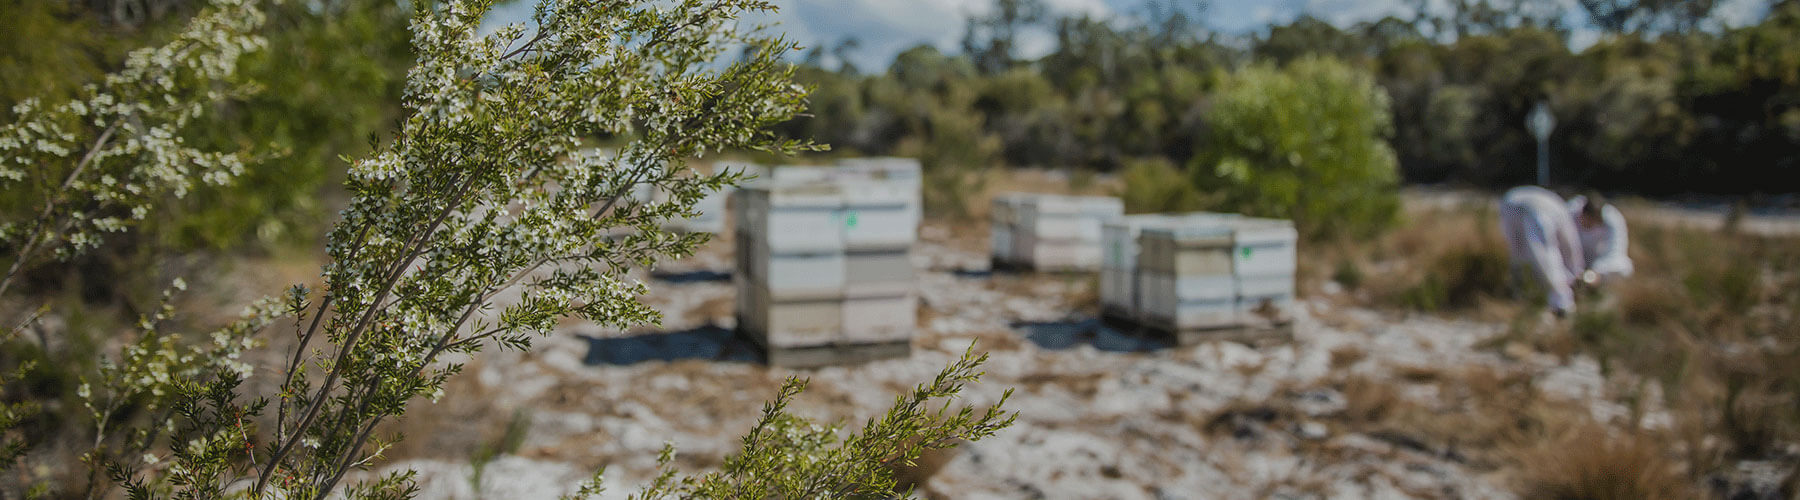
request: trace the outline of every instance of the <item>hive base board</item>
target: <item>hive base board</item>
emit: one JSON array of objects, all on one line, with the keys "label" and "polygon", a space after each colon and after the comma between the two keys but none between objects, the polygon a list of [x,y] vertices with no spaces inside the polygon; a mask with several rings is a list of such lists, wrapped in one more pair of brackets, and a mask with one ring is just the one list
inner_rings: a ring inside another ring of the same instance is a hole
[{"label": "hive base board", "polygon": [[1029,269],[1022,265],[1011,260],[998,257],[990,257],[990,270],[997,273],[1008,272],[1008,273],[1029,271]]},{"label": "hive base board", "polygon": [[1062,266],[1040,267],[1024,262],[1019,262],[992,257],[990,257],[990,270],[995,273],[1014,274],[1043,274],[1066,275],[1094,274],[1099,270],[1099,266]]},{"label": "hive base board", "polygon": [[1289,343],[1293,341],[1293,323],[1274,325],[1248,325],[1204,330],[1192,329],[1172,333],[1178,345],[1192,345],[1212,341],[1230,341],[1255,346]]},{"label": "hive base board", "polygon": [[1177,345],[1186,346],[1213,341],[1229,341],[1254,346],[1287,343],[1293,341],[1293,322],[1273,324],[1246,324],[1214,328],[1178,330],[1151,322],[1141,322],[1115,311],[1103,311],[1101,319],[1109,326],[1132,335],[1169,339]]},{"label": "hive base board", "polygon": [[1101,312],[1100,314],[1102,322],[1115,327],[1131,323],[1128,307],[1110,304],[1102,304]]},{"label": "hive base board", "polygon": [[805,347],[783,348],[771,348],[760,345],[768,365],[792,368],[807,368],[865,363],[878,360],[904,358],[910,357],[911,345],[910,339],[906,341],[894,341],[879,343],[855,344],[831,344]]},{"label": "hive base board", "polygon": [[[911,357],[911,339],[896,341],[861,343],[836,343],[799,347],[771,347],[764,336],[740,326],[735,331],[738,336],[749,341],[763,356],[765,363],[771,366],[794,368],[807,368],[865,363],[879,360]],[[738,325],[744,325],[740,315]]]}]

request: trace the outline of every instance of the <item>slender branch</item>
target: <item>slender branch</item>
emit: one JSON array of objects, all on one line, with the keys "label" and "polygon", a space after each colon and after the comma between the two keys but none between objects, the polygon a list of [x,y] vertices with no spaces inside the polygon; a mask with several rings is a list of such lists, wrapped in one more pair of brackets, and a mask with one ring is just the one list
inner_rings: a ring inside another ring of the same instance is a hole
[{"label": "slender branch", "polygon": [[[425,368],[431,366],[440,354],[452,348],[487,339],[505,328],[497,327],[458,340],[456,333],[487,301],[500,292],[508,288],[547,262],[548,258],[540,258],[535,263],[501,283],[489,288],[470,302],[458,319],[438,341],[431,351],[415,366],[411,376],[415,377],[421,374]],[[375,426],[384,420],[385,415],[377,415],[364,425],[358,436],[344,452],[332,477],[321,491],[330,491],[348,470],[349,466],[370,435]],[[641,174],[647,170],[642,168],[634,172],[630,182],[618,187],[596,214],[602,214],[613,207],[631,187],[641,183]],[[359,402],[358,415],[362,414],[382,379],[373,379],[362,397],[352,398]]]},{"label": "slender branch", "polygon": [[323,500],[348,471],[352,468],[352,463],[355,456],[354,452],[362,447],[370,436],[378,423],[382,421],[381,416],[377,416],[365,425],[346,452],[330,478],[319,490],[315,500]]},{"label": "slender branch", "polygon": [[45,205],[39,216],[34,221],[31,231],[32,235],[21,249],[3,278],[0,278],[0,295],[3,295],[25,263],[32,258],[39,244],[49,240],[49,236],[43,229],[49,222],[59,201],[73,184],[97,156],[99,152],[111,138],[124,118],[120,118],[104,129],[73,169],[53,193],[46,196]]},{"label": "slender branch", "polygon": [[398,282],[405,269],[425,251],[425,244],[452,212],[465,200],[466,196],[480,178],[476,175],[472,175],[458,187],[458,191],[423,232],[416,234],[414,247],[405,258],[398,261],[393,271],[384,279],[385,283],[341,344],[331,370],[311,401],[305,414],[271,456],[255,489],[255,493],[261,495],[269,478],[282,459],[301,439],[306,429],[328,401],[326,397],[341,375],[341,365],[349,356],[386,298]]},{"label": "slender branch", "polygon": [[[307,347],[317,331],[325,314],[338,294],[328,289],[316,311],[310,325],[300,337],[294,350],[294,354],[286,368],[285,377],[282,387],[284,393],[291,390]],[[285,398],[278,404],[277,430],[275,435],[277,440],[285,439],[286,433],[286,416],[289,405]],[[365,223],[361,229],[345,260],[353,260],[363,247],[363,243],[373,222],[365,220]]]},{"label": "slender branch", "polygon": [[548,38],[548,31],[544,30],[540,27],[535,35],[523,45],[516,49],[509,52],[501,57],[502,60],[510,59],[514,56],[526,51],[534,46],[538,42]]}]

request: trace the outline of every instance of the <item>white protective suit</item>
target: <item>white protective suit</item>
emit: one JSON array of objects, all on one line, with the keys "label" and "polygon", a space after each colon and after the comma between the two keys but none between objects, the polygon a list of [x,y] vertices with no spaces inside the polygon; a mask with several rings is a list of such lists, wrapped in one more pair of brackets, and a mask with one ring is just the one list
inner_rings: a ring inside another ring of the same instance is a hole
[{"label": "white protective suit", "polygon": [[1554,311],[1565,313],[1573,311],[1574,305],[1573,285],[1585,269],[1587,263],[1576,222],[1564,200],[1553,192],[1537,186],[1521,186],[1508,191],[1501,200],[1499,212],[1502,232],[1508,242],[1512,262],[1515,269],[1528,266],[1537,280],[1548,290],[1548,306]]},{"label": "white protective suit", "polygon": [[[1634,272],[1634,266],[1627,254],[1628,239],[1624,217],[1615,206],[1608,204],[1601,209],[1601,224],[1591,228],[1585,228],[1577,224],[1583,255],[1587,258],[1586,269],[1595,272],[1602,281],[1628,277]],[[1576,196],[1568,201],[1568,210],[1572,217],[1578,217],[1587,202],[1586,196]]]}]

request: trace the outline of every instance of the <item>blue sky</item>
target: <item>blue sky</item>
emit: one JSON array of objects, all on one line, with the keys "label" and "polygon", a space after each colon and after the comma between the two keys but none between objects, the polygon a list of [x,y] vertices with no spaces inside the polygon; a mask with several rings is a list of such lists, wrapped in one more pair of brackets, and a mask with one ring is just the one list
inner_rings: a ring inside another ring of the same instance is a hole
[{"label": "blue sky", "polygon": [[[864,70],[884,69],[896,53],[925,42],[947,51],[957,51],[966,18],[988,12],[993,0],[775,0],[782,10],[775,15],[756,18],[760,22],[774,22],[802,45],[829,47],[852,35],[860,41],[860,48],[852,54],[853,61]],[[1408,12],[1404,0],[1212,0],[1204,22],[1212,30],[1234,34],[1255,33],[1272,22],[1285,22],[1305,12],[1342,26]],[[1096,16],[1143,16],[1147,0],[1043,0],[1054,13],[1066,14],[1088,13]],[[1723,0],[1719,15],[1728,26],[1753,23],[1764,15],[1769,0]],[[1046,30],[1023,35],[1020,54],[1031,58],[1053,49],[1053,42]],[[533,0],[525,0],[498,8],[493,21],[517,21],[529,17]],[[1589,29],[1576,32],[1573,43],[1579,47],[1589,45],[1598,35]],[[1570,12],[1578,12],[1577,0],[1560,0]],[[1585,25],[1584,16],[1572,15],[1570,25]]]}]

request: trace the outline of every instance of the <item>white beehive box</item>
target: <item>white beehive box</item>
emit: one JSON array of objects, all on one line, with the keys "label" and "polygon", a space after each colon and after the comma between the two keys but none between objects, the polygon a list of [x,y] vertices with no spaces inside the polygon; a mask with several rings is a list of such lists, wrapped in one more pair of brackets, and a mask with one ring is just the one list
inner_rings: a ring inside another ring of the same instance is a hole
[{"label": "white beehive box", "polygon": [[845,246],[849,249],[909,249],[917,239],[918,221],[914,213],[913,197],[917,192],[917,185],[865,180],[846,180],[833,183],[842,190],[843,204],[838,217],[845,236]]},{"label": "white beehive box", "polygon": [[909,211],[915,227],[922,221],[922,197],[923,175],[921,163],[917,159],[898,157],[871,157],[847,159],[840,162],[840,175],[850,178],[876,181],[886,184],[897,185],[911,193],[909,199]]},{"label": "white beehive box", "polygon": [[1290,221],[1271,219],[1242,218],[1233,237],[1236,248],[1233,269],[1235,274],[1243,276],[1292,275],[1297,271],[1297,232]]},{"label": "white beehive box", "polygon": [[1100,245],[1102,223],[1123,215],[1122,201],[1111,197],[1075,196],[1013,193],[997,199],[993,208],[999,213],[995,219],[1008,222],[1006,229],[996,231],[996,239],[1003,238],[1007,241],[994,243],[997,253],[1003,245],[1007,262],[1040,270],[1076,271],[1097,269],[1101,266],[1102,252]]},{"label": "white beehive box", "polygon": [[1138,242],[1140,251],[1137,263],[1141,320],[1173,330],[1220,328],[1238,324],[1235,282],[1231,273],[1232,229],[1228,224],[1207,222],[1172,228],[1146,228],[1141,230]]},{"label": "white beehive box", "polygon": [[[737,301],[743,329],[771,351],[771,359],[805,359],[804,363],[829,362],[843,346],[900,344],[900,354],[916,328],[917,297],[910,252],[917,238],[917,222],[914,215],[917,185],[871,179],[856,175],[820,174],[825,168],[797,168],[787,175],[771,175],[774,180],[741,190],[734,204],[738,214],[739,292],[746,295]],[[794,351],[815,346],[825,350]],[[793,167],[773,168],[776,173]]]},{"label": "white beehive box", "polygon": [[737,249],[741,253],[738,290],[749,296],[739,301],[742,327],[770,347],[802,347],[826,344],[840,340],[842,327],[842,296],[845,282],[844,239],[838,220],[843,198],[841,190],[830,184],[807,184],[770,188],[752,188],[739,191],[741,211]]},{"label": "white beehive box", "polygon": [[[1136,294],[1130,315],[1133,319],[1173,331],[1200,330],[1269,323],[1284,323],[1291,320],[1295,294],[1294,280],[1297,235],[1290,221],[1242,217],[1225,214],[1196,214],[1158,219],[1147,218],[1140,222],[1135,263],[1124,255],[1129,252],[1123,248],[1116,262],[1135,264]],[[1132,227],[1123,223],[1110,226],[1109,238],[1122,238]],[[1122,299],[1109,303],[1114,308],[1126,302]]]},{"label": "white beehive box", "polygon": [[916,241],[920,210],[918,203],[919,186],[915,169],[912,176],[888,176],[891,172],[876,170],[838,181],[845,194],[841,223],[846,239],[846,272],[848,277],[844,296],[843,327],[846,340],[852,343],[879,343],[908,341],[916,328],[917,300],[911,250]]},{"label": "white beehive box", "polygon": [[1180,214],[1146,214],[1125,216],[1102,224],[1100,280],[1100,297],[1104,311],[1115,317],[1128,318],[1138,309],[1137,301],[1138,287],[1137,277],[1138,237],[1144,228],[1175,228],[1198,224],[1216,223],[1216,219],[1236,217],[1232,214],[1202,213]]},{"label": "white beehive box", "polygon": [[835,298],[817,298],[802,300],[773,298],[765,288],[751,287],[747,302],[748,309],[740,312],[740,326],[769,348],[802,348],[839,343],[842,339],[843,301]]},{"label": "white beehive box", "polygon": [[1019,262],[1015,248],[1018,218],[1022,196],[1015,194],[1002,194],[991,200],[989,212],[990,234],[990,260],[997,265],[1015,264]]},{"label": "white beehive box", "polygon": [[918,303],[916,294],[909,291],[903,294],[890,296],[848,296],[843,299],[842,320],[843,337],[847,343],[888,343],[909,341],[916,329]]},{"label": "white beehive box", "polygon": [[1020,224],[1030,233],[1042,240],[1073,240],[1098,241],[1101,223],[1123,215],[1123,204],[1117,197],[1036,195],[1024,198],[1020,219]]},{"label": "white beehive box", "polygon": [[855,250],[844,253],[845,276],[845,295],[853,297],[892,296],[906,295],[915,289],[915,277],[909,248],[879,250]]},{"label": "white beehive box", "polygon": [[1237,281],[1238,301],[1237,308],[1241,320],[1253,323],[1291,321],[1296,294],[1295,275],[1297,268],[1297,232],[1290,221],[1269,219],[1246,219],[1241,222],[1234,237],[1233,272]]}]

